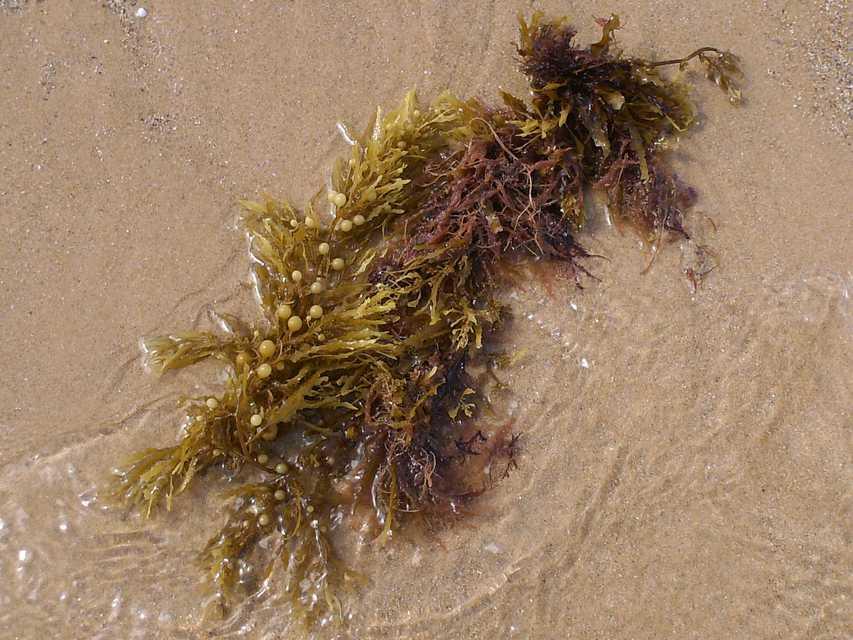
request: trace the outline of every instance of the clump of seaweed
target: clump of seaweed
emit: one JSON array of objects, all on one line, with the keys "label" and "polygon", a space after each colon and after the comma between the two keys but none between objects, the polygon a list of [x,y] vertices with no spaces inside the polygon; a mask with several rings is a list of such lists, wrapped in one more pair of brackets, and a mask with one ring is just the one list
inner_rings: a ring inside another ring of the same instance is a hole
[{"label": "clump of seaweed", "polygon": [[576,232],[585,224],[585,199],[591,190],[604,194],[613,219],[634,229],[655,249],[665,237],[687,237],[683,216],[696,197],[666,166],[665,141],[690,129],[696,114],[684,82],[662,76],[660,68],[698,60],[734,103],[740,99],[738,61],[732,54],[705,47],[682,59],[654,62],[625,56],[615,47],[616,15],[602,22],[602,39],[586,48],[575,43],[575,32],[564,20],[546,21],[538,14],[522,22],[518,54],[532,93],[529,102],[505,93],[499,108],[445,93],[423,108],[410,92],[395,111],[378,113],[361,136],[347,133],[351,152],[335,164],[326,198],[318,194],[302,211],[279,201],[242,202],[260,313],[254,329],[235,317],[221,316],[222,333],[179,333],[143,341],[149,367],[161,373],[211,358],[221,361],[228,379],[220,396],[188,400],[184,433],[176,446],[142,451],[116,472],[115,496],[149,514],[161,502],[167,507],[203,471],[223,469],[246,482],[227,496],[233,508],[222,530],[210,540],[202,555],[218,606],[225,611],[234,599],[263,590],[278,570],[296,614],[309,623],[341,611],[335,592],[353,576],[335,556],[331,533],[343,522],[354,518],[373,541],[386,542],[405,518],[453,512],[484,489],[464,472],[472,458],[502,458],[512,468],[517,435],[502,428],[490,444],[477,426],[483,406],[482,382],[471,371],[508,312],[495,294],[519,261],[531,255],[557,264],[578,283],[587,272]]}]

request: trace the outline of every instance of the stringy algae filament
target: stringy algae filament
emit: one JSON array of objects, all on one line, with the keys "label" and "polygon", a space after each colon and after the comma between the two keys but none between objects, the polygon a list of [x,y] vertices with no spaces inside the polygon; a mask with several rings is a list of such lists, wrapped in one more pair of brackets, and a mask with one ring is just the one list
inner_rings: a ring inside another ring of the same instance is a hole
[{"label": "stringy algae filament", "polygon": [[484,405],[483,381],[470,371],[510,311],[495,295],[514,266],[531,256],[549,261],[577,283],[587,254],[574,237],[585,222],[584,198],[592,191],[603,193],[613,220],[634,229],[654,251],[666,238],[688,238],[683,218],[696,197],[667,167],[665,143],[691,128],[697,114],[684,81],[663,76],[660,68],[698,62],[734,104],[740,100],[738,60],[733,54],[706,47],[680,59],[657,62],[624,56],[614,42],[618,16],[601,21],[602,39],[587,47],[578,46],[570,24],[536,15],[520,23],[519,58],[532,90],[529,101],[502,92],[502,107],[444,93],[424,107],[410,91],[395,110],[377,114],[361,136],[352,136],[350,154],[335,163],[328,192],[318,194],[302,211],[281,201],[242,202],[259,306],[253,325],[221,313],[223,332],[181,332],[143,340],[148,367],[162,373],[214,358],[228,376],[220,396],[186,400],[186,427],[177,445],[140,451],[116,472],[114,496],[149,515],[161,504],[167,508],[203,471],[233,474],[245,482],[227,495],[230,511],[223,529],[212,537],[201,554],[217,607],[225,612],[234,600],[262,589],[274,572],[293,604],[293,614],[309,624],[342,612],[336,593],[353,576],[336,555],[329,532],[349,518],[364,522],[374,542],[384,543],[406,519],[453,512],[484,489],[465,474],[466,462],[477,456],[495,468],[513,468],[516,436],[504,428],[489,442],[475,426]]}]

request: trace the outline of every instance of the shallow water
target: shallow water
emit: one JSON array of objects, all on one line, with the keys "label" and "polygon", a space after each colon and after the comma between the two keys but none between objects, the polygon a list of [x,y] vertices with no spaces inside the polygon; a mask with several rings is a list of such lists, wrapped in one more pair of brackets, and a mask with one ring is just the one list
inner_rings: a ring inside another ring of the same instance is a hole
[{"label": "shallow water", "polygon": [[[851,398],[853,394],[850,222],[846,7],[834,2],[707,4],[634,1],[532,4],[574,17],[585,40],[595,33],[591,17],[618,10],[626,23],[620,40],[628,51],[666,55],[713,43],[741,54],[750,76],[745,107],[734,111],[712,87],[698,86],[703,125],[676,155],[680,173],[700,191],[699,208],[717,224],[706,232],[722,264],[695,294],[681,273],[679,246],[670,245],[643,276],[647,257],[634,240],[597,221],[585,243],[607,259],[590,263],[596,278],[581,291],[558,279],[532,280],[511,294],[518,311],[506,338],[528,354],[506,376],[514,393],[498,400],[523,438],[519,469],[481,500],[470,518],[427,539],[410,532],[387,550],[355,549],[347,560],[373,578],[371,585],[345,599],[347,625],[314,631],[318,638],[842,638],[851,635]],[[145,3],[149,16],[136,20],[131,2],[0,2],[0,111],[0,222],[11,232],[0,238],[0,433],[0,638],[279,638],[290,626],[278,593],[242,607],[223,625],[202,622],[195,553],[221,521],[220,480],[211,477],[179,500],[177,511],[148,520],[105,509],[96,489],[120,456],[142,446],[171,442],[177,433],[176,399],[187,388],[211,389],[216,377],[206,368],[156,380],[140,367],[136,338],[202,322],[204,304],[238,312],[248,296],[244,243],[234,227],[236,199],[265,191],[302,201],[320,187],[331,160],[342,148],[334,122],[364,123],[376,103],[391,105],[414,83],[428,97],[442,88],[489,97],[500,83],[517,90],[524,82],[511,70],[515,13],[529,2],[405,3],[250,2],[209,8],[203,17],[172,3]]]}]

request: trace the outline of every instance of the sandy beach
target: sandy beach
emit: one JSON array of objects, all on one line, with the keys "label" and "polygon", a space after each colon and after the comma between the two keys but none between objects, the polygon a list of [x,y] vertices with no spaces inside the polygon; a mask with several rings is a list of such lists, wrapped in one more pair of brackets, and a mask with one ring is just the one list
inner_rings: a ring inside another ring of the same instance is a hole
[{"label": "sandy beach", "polygon": [[[672,0],[431,2],[264,0],[216,3],[108,0],[0,0],[0,224],[0,434],[0,638],[159,638],[522,639],[840,639],[853,636],[853,439],[853,355],[850,113],[849,8],[840,0],[683,3]],[[734,109],[709,82],[696,83],[701,124],[673,153],[677,171],[700,193],[696,210],[714,221],[701,231],[720,263],[697,292],[683,275],[680,244],[668,244],[645,274],[648,256],[635,238],[594,219],[582,241],[599,258],[588,265],[598,280],[547,288],[535,279],[508,294],[516,311],[509,344],[527,354],[505,374],[513,393],[500,401],[522,438],[518,469],[480,500],[468,518],[430,535],[406,530],[387,548],[353,548],[346,560],[370,578],[368,585],[343,597],[344,623],[308,632],[292,623],[279,593],[243,605],[224,621],[203,620],[196,553],[221,523],[224,481],[212,475],[150,521],[106,506],[99,492],[112,467],[133,450],[175,441],[180,394],[216,389],[215,369],[204,367],[157,378],[142,369],[138,339],[204,323],[206,304],[238,315],[251,303],[246,242],[237,225],[239,200],[268,194],[301,204],[326,184],[331,162],[345,149],[336,122],[363,127],[378,104],[390,108],[413,86],[426,101],[444,89],[493,101],[500,86],[522,94],[526,81],[515,69],[516,14],[570,15],[585,43],[598,36],[594,17],[620,13],[619,43],[629,53],[666,59],[710,44],[738,53],[747,74],[744,105]]]}]

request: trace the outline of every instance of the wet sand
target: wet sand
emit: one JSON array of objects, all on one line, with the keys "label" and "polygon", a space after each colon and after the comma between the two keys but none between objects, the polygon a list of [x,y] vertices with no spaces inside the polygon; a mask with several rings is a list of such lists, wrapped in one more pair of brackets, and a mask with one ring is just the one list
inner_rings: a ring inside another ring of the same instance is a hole
[{"label": "wet sand", "polygon": [[[749,76],[746,105],[735,111],[712,86],[697,86],[703,124],[675,154],[679,171],[700,193],[698,210],[714,219],[717,231],[705,230],[721,264],[696,294],[681,273],[679,245],[670,245],[645,275],[646,256],[633,238],[595,222],[585,244],[606,258],[590,265],[598,279],[579,291],[566,283],[547,290],[535,281],[516,291],[510,342],[529,353],[507,376],[515,393],[503,402],[524,444],[519,469],[483,499],[470,519],[427,540],[405,535],[388,550],[361,549],[346,559],[372,577],[371,585],[345,599],[347,625],[314,632],[318,638],[850,638],[853,616],[851,416],[853,365],[849,292],[853,281],[849,130],[849,13],[842,2],[533,2],[551,14],[571,14],[585,42],[595,34],[593,17],[619,11],[626,26],[618,35],[627,52],[670,57],[710,43],[740,54]],[[180,499],[177,511],[148,521],[106,509],[95,489],[122,455],[140,447],[173,442],[177,429],[176,399],[185,390],[215,388],[209,368],[155,380],[140,367],[137,338],[200,323],[203,304],[239,313],[248,299],[245,243],[235,227],[237,199],[266,192],[301,203],[323,185],[332,159],[344,148],[334,122],[365,123],[376,104],[392,106],[411,85],[427,99],[443,88],[491,99],[499,86],[522,91],[523,79],[512,69],[516,11],[530,12],[530,2],[346,2],[209,2],[200,16],[183,3],[146,2],[147,18],[136,18],[132,1],[0,1],[0,250],[0,638],[109,638],[298,637],[277,594],[239,609],[224,625],[202,623],[194,553],[221,522],[220,481],[212,477]]]}]

